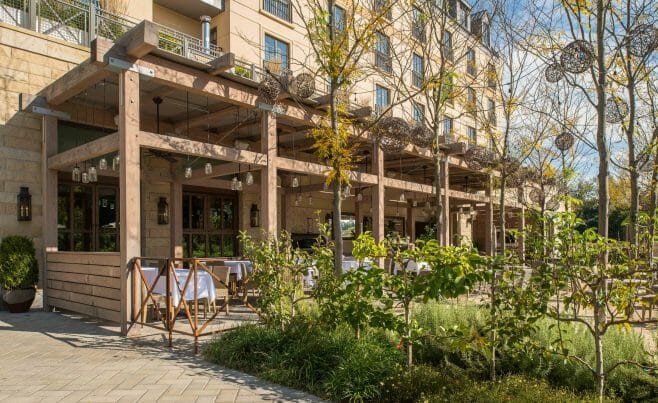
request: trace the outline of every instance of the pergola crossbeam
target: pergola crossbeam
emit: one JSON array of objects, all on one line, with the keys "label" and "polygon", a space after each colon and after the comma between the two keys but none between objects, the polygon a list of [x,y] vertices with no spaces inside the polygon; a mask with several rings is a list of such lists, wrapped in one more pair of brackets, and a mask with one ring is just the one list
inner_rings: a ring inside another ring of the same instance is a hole
[{"label": "pergola crossbeam", "polygon": [[100,138],[63,152],[49,157],[47,161],[48,169],[59,170],[73,165],[78,162],[88,160],[117,151],[119,147],[119,134],[115,133]]}]

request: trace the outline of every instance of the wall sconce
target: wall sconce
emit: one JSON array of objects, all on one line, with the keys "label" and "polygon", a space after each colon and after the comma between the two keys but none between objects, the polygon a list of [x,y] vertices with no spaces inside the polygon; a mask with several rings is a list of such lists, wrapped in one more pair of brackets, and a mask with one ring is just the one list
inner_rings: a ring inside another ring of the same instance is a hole
[{"label": "wall sconce", "polygon": [[17,196],[17,221],[31,221],[32,217],[31,204],[31,197],[28,187],[20,187],[20,192]]},{"label": "wall sconce", "polygon": [[259,214],[259,210],[257,205],[256,204],[252,204],[250,211],[250,226],[253,227],[259,227],[260,225]]},{"label": "wall sconce", "polygon": [[169,222],[169,207],[165,197],[160,197],[159,200],[157,207],[157,221],[159,225],[167,225]]}]

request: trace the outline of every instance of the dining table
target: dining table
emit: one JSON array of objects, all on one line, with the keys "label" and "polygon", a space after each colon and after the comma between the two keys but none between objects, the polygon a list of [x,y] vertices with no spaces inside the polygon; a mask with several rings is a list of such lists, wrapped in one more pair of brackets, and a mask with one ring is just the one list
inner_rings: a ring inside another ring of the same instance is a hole
[{"label": "dining table", "polygon": [[[216,293],[214,283],[211,275],[207,272],[203,270],[196,271],[197,279],[196,296],[197,300],[206,299],[213,302],[216,298]],[[166,295],[166,278],[158,267],[142,267],[141,270],[148,285],[154,294]],[[171,291],[172,303],[174,307],[178,305],[181,299],[181,292],[185,285],[190,274],[189,269],[175,269],[175,277],[179,279],[180,289],[176,284],[173,272],[170,279],[171,283]],[[194,282],[194,278],[190,278],[190,283],[185,291],[184,297],[186,301],[193,301],[195,297]]]},{"label": "dining table", "polygon": [[[413,260],[405,260],[406,268],[407,272],[411,272],[417,275],[421,272],[430,271],[431,269],[430,265],[426,262],[422,261],[417,262]],[[393,270],[393,274],[397,275],[401,269],[399,263],[395,262]]]}]

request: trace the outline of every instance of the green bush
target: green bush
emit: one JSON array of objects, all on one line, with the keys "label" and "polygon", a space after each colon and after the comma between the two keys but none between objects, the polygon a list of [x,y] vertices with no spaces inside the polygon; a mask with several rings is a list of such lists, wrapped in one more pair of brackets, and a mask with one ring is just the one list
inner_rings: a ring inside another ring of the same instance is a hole
[{"label": "green bush", "polygon": [[6,236],[0,243],[0,285],[3,289],[9,290],[33,288],[37,285],[39,276],[39,269],[36,257],[34,245],[32,240],[23,236]]}]

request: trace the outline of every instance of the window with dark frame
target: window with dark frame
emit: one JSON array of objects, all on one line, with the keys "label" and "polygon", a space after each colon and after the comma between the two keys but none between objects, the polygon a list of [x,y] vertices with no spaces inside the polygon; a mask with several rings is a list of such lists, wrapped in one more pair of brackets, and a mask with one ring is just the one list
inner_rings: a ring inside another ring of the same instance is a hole
[{"label": "window with dark frame", "polygon": [[467,87],[467,103],[466,108],[469,113],[473,115],[475,115],[477,110],[477,105],[476,94],[475,90],[471,87]]},{"label": "window with dark frame", "polygon": [[445,59],[449,61],[453,61],[452,37],[452,33],[447,30],[443,32],[443,44],[442,42],[443,50],[443,55]]},{"label": "window with dark frame", "polygon": [[392,62],[390,44],[390,40],[388,36],[380,32],[376,32],[375,53],[375,66],[380,69],[386,72],[392,72]]},{"label": "window with dark frame", "polygon": [[392,9],[391,0],[374,0],[373,6],[373,10],[377,13],[383,13],[384,18],[391,20],[392,18]]},{"label": "window with dark frame", "polygon": [[424,61],[423,57],[413,52],[412,59],[412,83],[415,87],[419,88],[423,87],[425,79],[424,78]]},{"label": "window with dark frame", "polygon": [[475,76],[477,73],[476,59],[475,50],[471,48],[468,48],[466,53],[467,59],[466,61],[467,73],[471,75],[471,76]]},{"label": "window with dark frame", "polygon": [[289,44],[277,38],[267,34],[265,34],[264,40],[265,44],[264,49],[264,62],[273,62],[280,61],[282,67],[288,69],[290,60],[289,59]]},{"label": "window with dark frame", "polygon": [[494,100],[490,98],[489,97],[488,101],[489,123],[494,126],[497,124],[496,109],[496,105]]},{"label": "window with dark frame", "polygon": [[467,128],[468,142],[472,144],[477,144],[477,132],[475,128],[470,126]]},{"label": "window with dark frame", "polygon": [[289,0],[263,0],[263,10],[279,18],[288,22],[292,22],[292,6]]},{"label": "window with dark frame", "polygon": [[390,104],[390,91],[388,88],[381,86],[377,84],[375,90],[375,113],[378,115],[382,114]]},{"label": "window with dark frame", "polygon": [[448,116],[444,116],[443,125],[443,132],[444,136],[452,136],[454,128],[454,120],[453,118]]},{"label": "window with dark frame", "polygon": [[495,68],[492,64],[488,64],[487,69],[487,86],[492,89],[496,89],[497,73]]},{"label": "window with dark frame", "polygon": [[413,102],[412,107],[412,117],[416,125],[423,125],[425,121],[425,109],[424,105],[421,104],[416,102]]},{"label": "window with dark frame", "polygon": [[426,32],[425,34],[426,28],[425,23],[422,11],[417,7],[412,7],[412,37],[417,40],[421,42],[426,42]]},{"label": "window with dark frame", "polygon": [[183,196],[182,214],[183,218],[183,251],[184,257],[230,257],[237,255],[238,216],[237,197],[226,194],[212,194],[185,192]]},{"label": "window with dark frame", "polygon": [[334,5],[333,12],[334,25],[336,32],[341,33],[345,31],[346,25],[346,13],[345,9],[337,5]]}]

